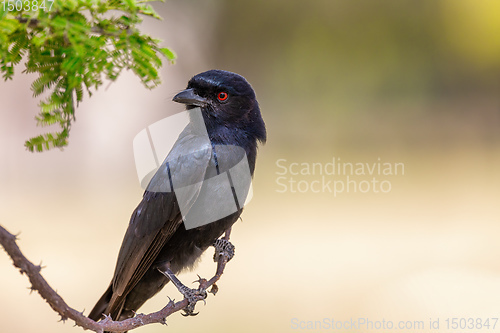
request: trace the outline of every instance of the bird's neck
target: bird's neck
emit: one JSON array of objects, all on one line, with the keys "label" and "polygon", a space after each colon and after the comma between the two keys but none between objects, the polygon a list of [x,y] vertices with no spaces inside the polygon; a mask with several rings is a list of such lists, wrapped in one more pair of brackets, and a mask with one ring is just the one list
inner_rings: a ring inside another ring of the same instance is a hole
[{"label": "bird's neck", "polygon": [[215,126],[207,126],[208,135],[212,143],[217,145],[236,145],[245,148],[248,144],[256,141],[254,137],[253,139],[249,134],[244,128],[237,126],[230,126],[222,124],[219,124]]},{"label": "bird's neck", "polygon": [[222,122],[215,118],[208,118],[204,113],[194,113],[193,110],[190,114],[190,123],[194,132],[203,133],[205,129],[212,144],[215,145],[232,145],[241,147],[245,150],[251,171],[252,175],[255,164],[255,158],[257,150],[257,140],[261,139],[258,134],[247,130],[252,127],[244,122],[230,123]]},{"label": "bird's neck", "polygon": [[257,151],[257,140],[253,137],[244,129],[237,127],[229,127],[221,125],[216,128],[208,128],[208,135],[213,145],[229,145],[238,146],[244,149],[247,157],[251,173],[253,175],[255,164],[255,159]]}]

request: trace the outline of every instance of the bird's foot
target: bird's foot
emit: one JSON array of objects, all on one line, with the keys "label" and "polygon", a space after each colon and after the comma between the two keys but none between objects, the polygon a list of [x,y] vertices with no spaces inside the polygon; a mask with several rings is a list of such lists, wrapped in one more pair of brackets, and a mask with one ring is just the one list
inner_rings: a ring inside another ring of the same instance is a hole
[{"label": "bird's foot", "polygon": [[215,249],[214,258],[213,258],[216,263],[221,255],[222,256],[226,258],[228,263],[233,257],[235,253],[235,247],[232,243],[227,240],[223,239],[217,239],[214,243],[213,245]]},{"label": "bird's foot", "polygon": [[158,268],[158,270],[170,280],[184,297],[184,298],[188,300],[188,305],[184,309],[184,316],[193,316],[199,313],[194,313],[195,306],[197,302],[202,300],[205,302],[207,295],[206,289],[202,285],[202,280],[201,276],[198,281],[200,284],[199,288],[195,289],[192,289],[184,285],[175,275],[170,269],[169,267],[163,267],[162,269]]},{"label": "bird's foot", "polygon": [[195,306],[197,302],[203,300],[204,303],[207,297],[207,293],[205,289],[200,286],[198,289],[192,289],[185,286],[182,286],[179,290],[184,297],[184,298],[188,300],[188,305],[183,309],[184,313],[181,314],[184,316],[194,316],[198,314],[198,312],[194,313]]}]

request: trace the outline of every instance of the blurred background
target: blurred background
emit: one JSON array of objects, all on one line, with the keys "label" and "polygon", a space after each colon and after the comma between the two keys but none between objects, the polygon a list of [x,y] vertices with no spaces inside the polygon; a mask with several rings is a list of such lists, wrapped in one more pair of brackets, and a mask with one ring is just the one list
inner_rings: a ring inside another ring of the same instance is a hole
[{"label": "blurred background", "polygon": [[[126,72],[116,81],[79,105],[67,149],[35,154],[25,151],[24,140],[49,130],[35,127],[38,99],[33,99],[29,86],[35,77],[18,73],[12,82],[0,82],[0,194],[1,224],[13,233],[21,232],[19,246],[31,261],[44,264],[43,275],[71,306],[88,314],[109,283],[128,220],[142,195],[133,160],[132,141],[135,135],[154,122],[183,109],[170,99],[185,87],[190,76],[215,67],[241,73],[254,86],[268,130],[268,143],[260,148],[254,182],[254,197],[231,233],[237,256],[227,265],[217,296],[208,296],[207,305],[197,304],[198,317],[183,318],[178,312],[167,319],[168,327],[152,324],[136,332],[291,332],[326,319],[342,321],[360,318],[374,321],[410,322],[407,332],[430,332],[430,321],[440,320],[438,331],[447,331],[446,318],[500,318],[500,174],[500,2],[496,0],[349,0],[265,0],[241,1],[219,0],[170,0],[155,5],[164,21],[145,20],[143,30],[161,39],[179,55],[175,65],[162,68],[163,85],[149,92],[132,73]],[[29,281],[14,268],[6,254],[0,254],[0,331],[5,332],[75,332],[82,329],[57,322],[59,318],[37,294],[29,295]],[[404,165],[404,173],[377,172],[373,175],[310,174],[303,169],[314,163],[325,165],[333,160],[345,163]],[[185,284],[195,280],[196,273],[208,278],[215,271],[211,248],[195,271],[180,275]],[[156,311],[168,302],[167,296],[180,300],[180,294],[169,285],[140,310],[145,313]],[[333,193],[334,180],[347,186],[348,178],[358,184],[374,180],[391,185],[386,194],[364,186]],[[333,183],[317,191],[311,184],[324,179]],[[371,331],[363,328],[342,331]]]}]

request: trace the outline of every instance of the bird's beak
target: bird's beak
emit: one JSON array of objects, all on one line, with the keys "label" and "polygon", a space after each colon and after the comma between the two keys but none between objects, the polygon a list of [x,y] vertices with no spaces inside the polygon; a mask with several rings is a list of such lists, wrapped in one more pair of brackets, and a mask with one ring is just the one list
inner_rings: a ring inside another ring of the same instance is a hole
[{"label": "bird's beak", "polygon": [[176,102],[188,105],[197,106],[202,107],[207,105],[208,101],[204,98],[196,94],[192,88],[189,88],[179,93],[173,97],[173,101]]}]

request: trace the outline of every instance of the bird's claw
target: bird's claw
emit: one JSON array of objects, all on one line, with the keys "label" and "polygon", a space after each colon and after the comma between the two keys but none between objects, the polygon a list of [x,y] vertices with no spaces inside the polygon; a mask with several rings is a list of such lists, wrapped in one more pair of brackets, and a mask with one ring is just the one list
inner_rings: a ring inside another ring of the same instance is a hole
[{"label": "bird's claw", "polygon": [[186,316],[194,316],[199,314],[194,312],[195,306],[197,302],[203,300],[204,303],[206,303],[205,300],[207,297],[207,293],[205,289],[204,288],[192,289],[185,286],[184,286],[178,290],[183,294],[184,298],[188,300],[188,305],[183,309],[184,313],[181,315]]},{"label": "bird's claw", "polygon": [[214,243],[213,245],[215,249],[214,257],[214,261],[217,262],[220,256],[227,258],[227,262],[228,262],[234,257],[235,251],[235,246],[231,243],[228,241],[224,239],[217,239]]},{"label": "bird's claw", "polygon": [[198,278],[199,279],[192,282],[195,283],[199,283],[201,284],[206,282],[207,280],[203,278],[199,275],[197,273]]},{"label": "bird's claw", "polygon": [[[200,286],[196,289],[192,289],[184,285],[167,266],[161,269],[158,267],[158,271],[166,277],[176,286],[178,290],[188,301],[188,305],[183,309],[185,313],[182,315],[187,316],[191,316],[198,315],[194,311],[195,306],[198,301],[203,300],[204,304],[207,297],[207,293],[206,289],[203,283],[207,281],[198,275]],[[169,297],[170,303],[171,301]]]}]

